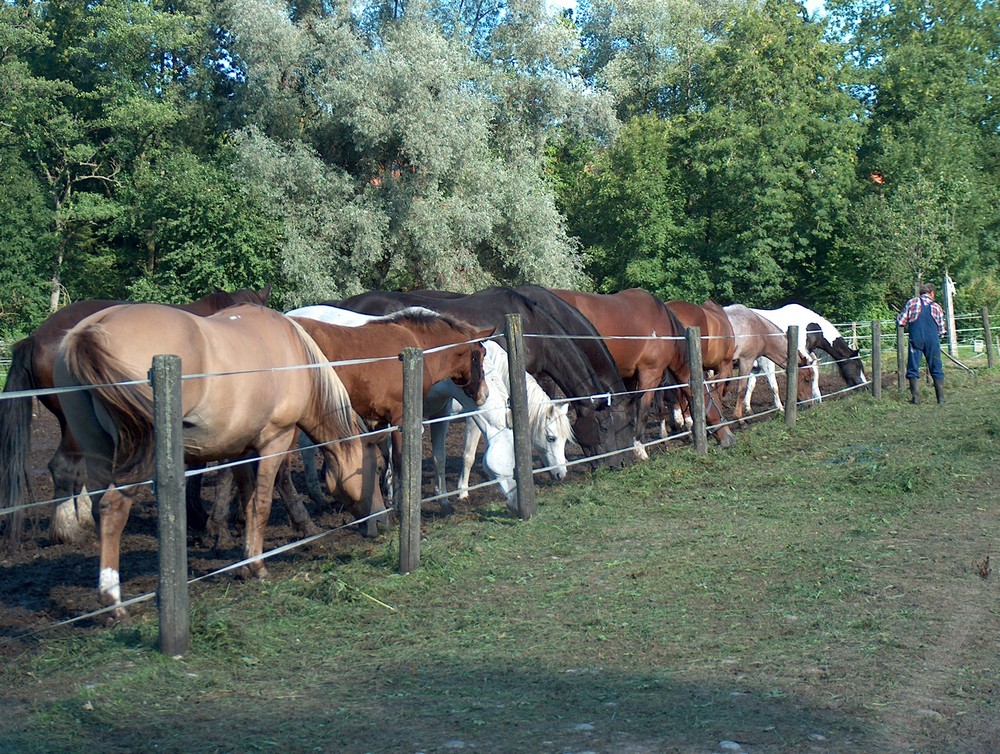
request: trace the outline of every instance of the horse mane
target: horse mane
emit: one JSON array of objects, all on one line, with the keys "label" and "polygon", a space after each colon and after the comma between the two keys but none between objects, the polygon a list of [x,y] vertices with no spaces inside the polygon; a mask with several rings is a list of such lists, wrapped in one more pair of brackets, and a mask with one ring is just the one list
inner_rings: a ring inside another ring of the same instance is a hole
[{"label": "horse mane", "polygon": [[474,326],[467,322],[456,318],[448,314],[437,312],[420,306],[411,306],[389,314],[378,319],[381,321],[399,324],[401,322],[418,327],[426,331],[430,331],[442,323],[457,331],[470,340],[474,339],[478,336],[478,332]]},{"label": "horse mane", "polygon": [[[548,417],[555,405],[540,387],[535,385],[545,398],[540,401],[529,401],[529,423],[531,435],[534,437],[544,430],[548,422]],[[566,438],[568,442],[575,442],[575,438],[572,425],[567,414],[556,410],[556,427],[558,436]]]},{"label": "horse mane", "polygon": [[154,445],[151,441],[153,430],[153,409],[152,390],[149,384],[126,385],[120,384],[134,380],[134,376],[128,373],[123,363],[111,353],[105,328],[99,322],[69,331],[61,347],[62,357],[67,369],[78,384],[98,386],[91,393],[92,400],[99,398],[116,426],[117,438],[114,461],[116,474],[129,474],[135,471],[149,473],[153,467]]},{"label": "horse mane", "polygon": [[[322,367],[310,369],[313,380],[313,406],[317,416],[322,416],[333,407],[332,416],[337,434],[344,438],[348,438],[355,434],[356,429],[352,404],[345,386],[333,367]],[[328,364],[330,360],[303,327],[292,318],[284,317],[290,324],[305,349],[309,364],[314,365]],[[347,442],[359,441],[357,437]]]},{"label": "horse mane", "polygon": [[261,292],[250,289],[240,289],[230,292],[217,290],[203,297],[197,301],[211,307],[213,312],[241,304],[252,304],[265,306],[271,291],[271,286],[267,285]]}]

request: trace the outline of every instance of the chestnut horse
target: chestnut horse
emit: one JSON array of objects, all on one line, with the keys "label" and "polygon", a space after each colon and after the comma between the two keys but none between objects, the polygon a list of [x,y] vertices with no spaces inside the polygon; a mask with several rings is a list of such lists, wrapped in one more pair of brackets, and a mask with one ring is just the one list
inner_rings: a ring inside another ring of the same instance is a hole
[{"label": "chestnut horse", "polygon": [[[60,443],[48,465],[54,484],[54,498],[65,502],[57,504],[48,532],[51,543],[75,542],[93,525],[89,498],[83,493],[84,463],[72,434],[68,430],[58,394],[39,395],[39,402],[53,414],[59,422],[61,434]],[[90,300],[72,303],[53,314],[28,336],[13,345],[11,363],[4,392],[52,389],[53,371],[57,350],[65,334],[80,321],[96,312],[128,302],[105,300]],[[30,397],[0,400],[0,506],[14,508],[26,504],[30,496],[28,458],[32,417],[32,402]],[[244,289],[233,292],[215,292],[193,302],[175,307],[200,316],[205,316],[240,303],[265,304],[270,294],[270,285],[260,291]],[[13,548],[20,541],[24,518],[19,511],[10,517],[6,530],[7,543]]]},{"label": "chestnut horse", "polygon": [[[275,475],[299,428],[315,442],[334,443],[323,447],[339,476],[328,475],[328,484],[360,513],[384,511],[378,484],[362,471],[363,460],[358,428],[346,390],[332,369],[291,367],[325,364],[327,358],[296,322],[275,311],[256,305],[240,305],[204,318],[161,304],[134,304],[111,307],[86,318],[65,336],[55,362],[54,382],[58,388],[88,386],[61,394],[64,414],[86,460],[88,482],[99,505],[100,559],[99,596],[104,603],[119,606],[116,614],[122,614],[119,563],[120,540],[135,494],[118,487],[124,482],[148,478],[152,465],[152,391],[145,382],[153,356],[164,352],[181,356],[183,373],[200,377],[184,381],[182,393],[184,460],[195,463],[258,455],[256,484],[251,491],[250,470],[245,464],[238,467],[246,508],[245,557],[261,556],[265,527],[270,513]],[[262,560],[256,560],[246,568],[252,575],[266,575]],[[143,384],[122,385],[129,380]]]},{"label": "chestnut horse", "polygon": [[[734,357],[739,373],[737,384],[737,401],[734,414],[742,426],[744,412],[749,411],[752,389],[751,375],[761,356],[786,369],[788,361],[788,333],[747,307],[739,304],[724,306],[724,310],[732,325],[736,342]],[[814,360],[805,350],[798,348],[798,364],[797,401],[808,403],[814,400],[818,391],[816,370],[813,365]],[[776,390],[774,390],[775,407],[784,410]],[[792,393],[786,390],[787,396]]]},{"label": "chestnut horse", "polygon": [[[554,294],[576,308],[590,321],[602,336],[628,388],[642,391],[634,445],[636,454],[640,457],[646,456],[641,440],[641,432],[656,389],[660,387],[667,373],[681,383],[690,383],[690,369],[684,329],[687,324],[657,298],[643,289],[633,288],[613,294],[600,294],[554,289]],[[713,432],[723,448],[732,445],[734,439],[731,431],[724,425],[718,402],[709,397],[705,407],[709,423],[720,426]],[[705,335],[713,335],[723,329],[720,325],[710,332],[703,326],[703,343],[710,342],[713,348],[718,348],[717,340],[706,341]],[[732,331],[726,319],[731,349]],[[683,387],[680,392],[690,395],[690,387]],[[706,315],[691,324],[704,323]]]},{"label": "chestnut horse", "polygon": [[[476,340],[493,334],[493,328],[478,329],[463,321],[425,309],[413,307],[404,309],[357,326],[338,325],[308,317],[291,316],[314,340],[331,361],[389,358],[383,362],[351,364],[334,364],[334,368],[346,388],[355,411],[374,429],[400,425],[403,414],[403,386],[402,363],[398,357],[405,348],[412,347],[423,349],[423,396],[427,395],[435,383],[449,378],[477,405],[482,405],[489,395],[488,384],[484,378],[483,365],[485,347]],[[394,459],[401,459],[401,434],[393,431]],[[375,454],[374,443],[368,442],[366,452]]]}]

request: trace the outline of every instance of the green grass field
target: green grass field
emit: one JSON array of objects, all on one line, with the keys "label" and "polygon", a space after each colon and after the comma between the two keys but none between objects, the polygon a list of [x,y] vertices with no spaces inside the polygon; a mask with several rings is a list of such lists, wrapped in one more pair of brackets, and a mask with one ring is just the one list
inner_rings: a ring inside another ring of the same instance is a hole
[{"label": "green grass field", "polygon": [[682,444],[624,471],[600,473],[542,491],[534,519],[516,522],[499,502],[466,515],[427,522],[421,569],[404,577],[395,573],[397,544],[390,538],[337,553],[315,546],[274,567],[267,582],[218,581],[193,587],[193,648],[180,660],[158,654],[155,612],[138,613],[127,626],[45,633],[2,668],[1,752],[446,752],[722,752],[730,741],[746,752],[995,752],[1000,731],[997,671],[1000,600],[991,562],[997,560],[999,499],[996,446],[1000,431],[1000,375],[982,370],[976,380],[949,370],[948,404],[907,405],[891,387],[879,402],[860,394],[802,411],[794,429],[775,419],[739,433],[736,447],[701,457]]}]

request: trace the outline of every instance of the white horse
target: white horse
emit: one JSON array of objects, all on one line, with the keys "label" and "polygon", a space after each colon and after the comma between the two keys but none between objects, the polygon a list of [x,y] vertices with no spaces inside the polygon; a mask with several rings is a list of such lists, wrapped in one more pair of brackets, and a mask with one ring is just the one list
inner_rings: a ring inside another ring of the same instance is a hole
[{"label": "white horse", "polygon": [[[789,304],[774,310],[751,309],[756,313],[772,322],[786,332],[789,326],[796,325],[799,329],[799,348],[806,351],[815,357],[815,350],[823,351],[834,359],[840,372],[848,386],[859,386],[867,383],[859,351],[852,349],[834,325],[819,314],[799,304]],[[776,383],[773,378],[774,363],[760,365],[768,381],[776,392]],[[820,399],[818,378],[814,385],[814,398]],[[819,363],[815,363],[814,368],[818,369]]]},{"label": "white horse", "polygon": [[[510,507],[515,504],[516,485],[513,478],[514,466],[514,441],[509,416],[509,369],[507,352],[495,343],[487,340],[483,367],[490,393],[485,403],[478,407],[471,403],[461,390],[455,390],[446,382],[436,383],[425,398],[424,413],[426,418],[438,419],[431,424],[436,494],[445,493],[446,436],[449,422],[440,419],[463,411],[475,412],[466,418],[466,434],[462,473],[458,485],[459,499],[467,499],[469,476],[480,438],[484,438],[486,446],[482,463],[488,475],[496,480]],[[541,456],[544,466],[555,479],[563,480],[567,473],[565,450],[566,443],[573,440],[572,427],[568,417],[568,403],[554,403],[532,376],[526,373],[529,420],[532,447]]]},{"label": "white horse", "polygon": [[[485,438],[484,467],[488,475],[497,480],[509,507],[515,505],[516,486],[513,481],[513,432],[508,417],[509,375],[506,352],[497,344],[487,341],[483,368],[490,394],[483,406],[476,406],[452,380],[444,380],[433,385],[425,398],[423,412],[425,419],[446,417],[461,411],[473,412],[467,420],[463,472],[459,486],[461,499],[468,498],[468,478],[480,436]],[[526,373],[532,445],[540,454],[553,477],[563,479],[566,475],[565,444],[573,439],[567,404],[555,404],[530,375]],[[314,305],[286,312],[287,316],[303,317],[344,326],[359,326],[381,318],[325,305]],[[435,491],[440,494],[444,492],[445,447],[444,443],[449,421],[437,421],[431,426],[435,469]],[[315,469],[315,450],[304,446],[303,457],[309,494],[315,499],[322,499]]]}]

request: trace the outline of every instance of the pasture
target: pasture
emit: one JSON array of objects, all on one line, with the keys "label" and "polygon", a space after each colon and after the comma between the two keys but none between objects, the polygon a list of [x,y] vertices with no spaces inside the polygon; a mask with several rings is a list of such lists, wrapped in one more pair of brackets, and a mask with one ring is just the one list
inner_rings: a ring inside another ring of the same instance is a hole
[{"label": "pasture", "polygon": [[[420,570],[405,576],[396,575],[397,541],[384,536],[373,542],[329,538],[269,563],[270,581],[211,580],[193,587],[192,650],[179,660],[159,654],[154,608],[148,606],[114,628],[74,626],[11,641],[7,628],[1,637],[2,752],[254,752],[600,752],[610,754],[669,752],[863,752],[998,751],[998,574],[990,572],[998,551],[1000,375],[983,370],[975,381],[949,369],[948,404],[907,405],[888,381],[881,401],[859,393],[801,411],[796,427],[764,420],[737,434],[736,446],[699,457],[681,442],[626,470],[571,474],[568,482],[539,489],[537,515],[526,523],[511,517],[498,494],[476,496],[453,517],[425,516]],[[96,553],[93,547],[75,559],[89,590]]]}]

